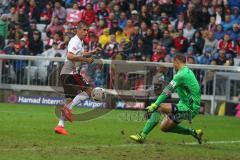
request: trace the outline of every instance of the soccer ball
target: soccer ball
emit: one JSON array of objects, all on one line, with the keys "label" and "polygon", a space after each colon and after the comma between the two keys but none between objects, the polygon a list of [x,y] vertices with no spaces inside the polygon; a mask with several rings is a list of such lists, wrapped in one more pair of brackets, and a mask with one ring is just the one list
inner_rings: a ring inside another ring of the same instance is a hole
[{"label": "soccer ball", "polygon": [[93,89],[91,93],[91,96],[93,100],[98,101],[104,101],[106,98],[106,93],[104,89],[99,87],[97,87]]}]

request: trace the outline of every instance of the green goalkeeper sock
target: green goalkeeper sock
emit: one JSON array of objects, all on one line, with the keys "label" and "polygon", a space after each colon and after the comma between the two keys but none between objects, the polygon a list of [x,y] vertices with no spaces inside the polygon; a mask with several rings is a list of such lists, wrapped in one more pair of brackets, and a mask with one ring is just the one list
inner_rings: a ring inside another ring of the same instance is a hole
[{"label": "green goalkeeper sock", "polygon": [[154,111],[151,115],[147,122],[146,123],[141,134],[144,136],[148,135],[153,128],[159,123],[160,117],[160,113],[156,111]]},{"label": "green goalkeeper sock", "polygon": [[168,130],[168,132],[170,132],[186,135],[193,135],[194,131],[193,129],[185,127],[179,125],[175,126],[175,127]]}]

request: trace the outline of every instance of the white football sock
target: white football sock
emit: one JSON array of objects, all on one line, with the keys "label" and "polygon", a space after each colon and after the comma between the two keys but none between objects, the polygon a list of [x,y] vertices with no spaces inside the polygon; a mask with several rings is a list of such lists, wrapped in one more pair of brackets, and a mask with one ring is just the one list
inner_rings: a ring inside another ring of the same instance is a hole
[{"label": "white football sock", "polygon": [[76,96],[69,105],[67,105],[68,108],[72,110],[73,107],[77,105],[82,101],[89,98],[88,94],[86,92],[82,92]]},{"label": "white football sock", "polygon": [[65,119],[64,114],[63,116],[61,112],[61,116],[59,120],[58,126],[60,126],[64,127],[64,123]]}]

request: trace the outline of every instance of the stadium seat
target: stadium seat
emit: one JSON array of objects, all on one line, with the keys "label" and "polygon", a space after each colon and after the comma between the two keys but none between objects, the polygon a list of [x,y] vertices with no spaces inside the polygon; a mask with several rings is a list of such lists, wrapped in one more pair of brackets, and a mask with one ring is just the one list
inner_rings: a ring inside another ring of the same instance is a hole
[{"label": "stadium seat", "polygon": [[[40,60],[36,60],[32,62],[32,66],[37,66],[38,67],[45,66],[49,65],[50,62],[48,61]],[[37,56],[41,56],[43,55],[39,55]]]},{"label": "stadium seat", "polygon": [[34,66],[30,66],[30,69],[27,65],[25,68],[25,71],[24,76],[25,76],[24,78],[27,82],[28,74],[29,72],[30,76],[29,74],[30,79],[30,84],[35,80],[37,79],[37,73],[38,67]]},{"label": "stadium seat", "polygon": [[9,39],[5,39],[5,45],[8,44]]},{"label": "stadium seat", "polygon": [[25,67],[25,79],[27,82],[28,75],[28,71],[30,75],[29,78],[30,76],[30,84],[39,85],[39,83],[42,84],[46,84],[47,76],[47,67],[33,66],[31,66],[30,69],[27,67]]},{"label": "stadium seat", "polygon": [[46,24],[37,24],[37,28],[40,32],[44,32],[46,27]]},{"label": "stadium seat", "polygon": [[46,46],[48,42],[47,40],[43,40],[44,47],[45,46]]},{"label": "stadium seat", "polygon": [[240,66],[240,58],[234,58],[234,66]]},{"label": "stadium seat", "polygon": [[12,83],[15,79],[16,81],[16,75],[14,69],[12,65],[4,65],[3,70],[2,77],[4,82]]},{"label": "stadium seat", "polygon": [[[46,32],[41,32],[41,38],[42,40],[47,42],[46,39],[47,41],[47,36]],[[46,44],[48,43],[44,44],[45,47]]]},{"label": "stadium seat", "polygon": [[47,67],[38,67],[38,80],[40,80],[41,84],[46,84],[47,76],[48,72],[47,71]]}]

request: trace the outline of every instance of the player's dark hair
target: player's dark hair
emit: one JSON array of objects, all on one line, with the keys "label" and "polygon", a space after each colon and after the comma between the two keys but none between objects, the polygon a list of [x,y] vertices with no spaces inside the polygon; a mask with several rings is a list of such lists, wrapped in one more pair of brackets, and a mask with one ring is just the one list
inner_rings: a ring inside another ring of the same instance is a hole
[{"label": "player's dark hair", "polygon": [[82,20],[82,21],[79,22],[77,28],[77,29],[81,29],[83,27],[89,27],[89,26],[86,22]]},{"label": "player's dark hair", "polygon": [[177,54],[174,56],[174,60],[178,60],[183,63],[186,63],[186,56],[183,54]]}]

